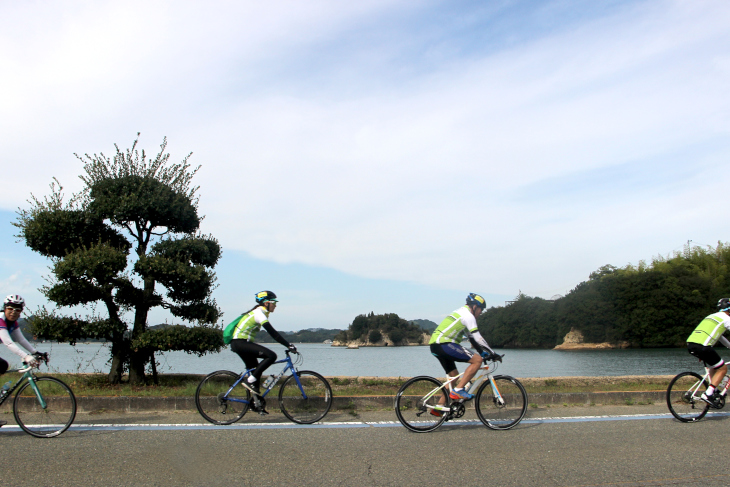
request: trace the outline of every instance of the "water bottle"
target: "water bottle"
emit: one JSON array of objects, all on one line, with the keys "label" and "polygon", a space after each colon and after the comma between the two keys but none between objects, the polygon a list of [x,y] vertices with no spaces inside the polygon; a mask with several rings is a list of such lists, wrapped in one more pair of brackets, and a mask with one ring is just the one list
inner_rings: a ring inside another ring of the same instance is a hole
[{"label": "water bottle", "polygon": [[9,381],[4,384],[0,390],[0,399],[4,398],[7,395],[12,384],[12,381]]},{"label": "water bottle", "polygon": [[272,375],[267,378],[263,384],[263,388],[266,389],[267,389],[273,384],[274,380],[274,376]]},{"label": "water bottle", "polygon": [[722,380],[722,381],[719,387],[720,390],[724,391],[728,383],[729,377],[727,374]]}]

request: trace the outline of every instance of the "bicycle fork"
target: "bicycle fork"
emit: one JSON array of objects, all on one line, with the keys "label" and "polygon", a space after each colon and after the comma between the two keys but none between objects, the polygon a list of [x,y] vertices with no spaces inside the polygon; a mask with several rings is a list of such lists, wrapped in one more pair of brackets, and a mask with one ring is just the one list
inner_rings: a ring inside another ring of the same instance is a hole
[{"label": "bicycle fork", "polygon": [[497,406],[503,407],[506,403],[497,386],[496,382],[492,373],[489,372],[479,378],[470,389],[469,392],[476,391],[476,389],[481,383],[484,379],[488,380],[490,385],[492,389],[495,400]]},{"label": "bicycle fork", "polygon": [[42,408],[42,409],[46,409],[47,408],[47,404],[38,388],[36,383],[33,377],[28,377],[28,381],[30,382],[31,387],[35,393]]}]

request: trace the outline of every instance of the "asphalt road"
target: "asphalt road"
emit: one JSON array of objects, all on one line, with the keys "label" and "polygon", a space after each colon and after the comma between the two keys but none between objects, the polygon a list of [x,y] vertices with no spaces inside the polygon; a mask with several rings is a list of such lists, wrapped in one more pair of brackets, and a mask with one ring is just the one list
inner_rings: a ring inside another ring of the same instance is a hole
[{"label": "asphalt road", "polygon": [[[696,424],[682,424],[666,417],[636,415],[665,414],[667,409],[661,405],[631,407],[530,409],[528,420],[509,431],[492,431],[474,422],[446,425],[433,433],[415,434],[396,424],[393,412],[332,413],[326,418],[330,427],[296,427],[274,412],[263,421],[256,415],[247,415],[236,428],[198,429],[163,429],[153,424],[201,424],[199,415],[179,413],[113,414],[78,417],[75,428],[54,439],[36,439],[10,427],[0,429],[5,457],[2,479],[7,485],[16,486],[273,486],[408,486],[412,485],[515,486],[641,486],[684,485],[697,482],[705,486],[728,486],[721,450],[711,455],[708,445],[723,441],[723,434],[730,426],[730,417],[709,418]],[[138,424],[142,430],[121,430],[117,426],[93,429],[93,425]],[[575,417],[571,421],[558,418]]]}]

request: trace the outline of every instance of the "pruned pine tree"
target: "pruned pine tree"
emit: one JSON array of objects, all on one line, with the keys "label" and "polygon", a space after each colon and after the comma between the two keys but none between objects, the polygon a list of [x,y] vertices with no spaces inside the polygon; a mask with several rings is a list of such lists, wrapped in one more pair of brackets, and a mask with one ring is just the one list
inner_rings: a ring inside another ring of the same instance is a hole
[{"label": "pruned pine tree", "polygon": [[[52,262],[48,285],[40,289],[46,297],[60,308],[80,306],[87,311],[86,316],[66,316],[44,308],[34,317],[32,331],[38,337],[72,344],[81,339],[105,339],[111,342],[111,367],[108,377],[112,383],[120,382],[123,372],[128,369],[130,383],[144,384],[146,365],[150,364],[154,374],[154,353],[179,349],[199,355],[219,351],[223,344],[220,329],[215,325],[221,313],[211,294],[215,286],[214,268],[222,252],[216,238],[198,232],[202,218],[198,213],[197,187],[192,185],[192,179],[200,166],[192,169],[188,161],[191,153],[179,163],[170,163],[165,138],[156,157],[150,158],[137,148],[139,133],[131,148],[123,151],[115,144],[116,153],[111,159],[101,154],[76,156],[83,164],[83,190],[65,201],[61,186],[55,178],[51,185],[51,194],[41,199],[31,195],[29,209],[19,209],[15,225],[19,230],[18,236],[31,249],[49,258]],[[177,325],[148,330],[148,313],[155,307],[165,308],[174,316],[196,326]]]}]

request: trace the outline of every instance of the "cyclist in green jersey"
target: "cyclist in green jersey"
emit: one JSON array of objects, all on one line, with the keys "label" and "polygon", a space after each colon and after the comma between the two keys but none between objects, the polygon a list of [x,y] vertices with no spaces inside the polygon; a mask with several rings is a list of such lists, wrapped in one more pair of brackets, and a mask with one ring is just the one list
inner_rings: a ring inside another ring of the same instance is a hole
[{"label": "cyclist in green jersey", "polygon": [[713,347],[718,341],[730,349],[730,341],[722,335],[730,329],[730,298],[721,298],[717,304],[719,311],[705,317],[688,338],[687,345],[689,353],[706,363],[709,368],[713,369],[711,376],[711,384],[700,398],[715,408],[719,407],[721,396],[718,387],[728,370],[726,364]]},{"label": "cyclist in green jersey", "polygon": [[[277,360],[277,354],[268,348],[254,342],[257,332],[263,327],[272,338],[293,352],[297,351],[296,347],[283,338],[273,327],[268,320],[269,314],[274,312],[278,302],[276,294],[271,291],[263,291],[256,294],[256,306],[243,315],[234,329],[231,344],[231,350],[237,354],[243,361],[247,369],[256,368],[245,384],[254,394],[254,404],[252,408],[261,414],[268,414],[262,399],[259,394],[259,387],[260,379],[264,371]],[[261,358],[261,363],[257,360]]]},{"label": "cyclist in green jersey", "polygon": [[[469,364],[458,384],[450,393],[451,399],[472,399],[473,395],[464,390],[465,385],[471,380],[479,369],[484,358],[494,358],[501,361],[499,357],[489,346],[478,330],[476,320],[487,306],[483,297],[471,292],[466,299],[466,304],[453,312],[443,320],[433,333],[429,342],[431,353],[438,359],[448,376],[455,377],[458,373],[455,362],[468,362]],[[459,344],[465,333],[473,346],[479,352],[479,356],[474,354]],[[432,410],[432,414],[440,415],[439,411]]]}]

